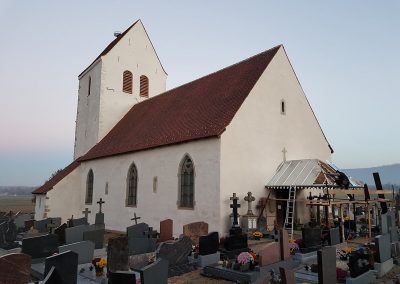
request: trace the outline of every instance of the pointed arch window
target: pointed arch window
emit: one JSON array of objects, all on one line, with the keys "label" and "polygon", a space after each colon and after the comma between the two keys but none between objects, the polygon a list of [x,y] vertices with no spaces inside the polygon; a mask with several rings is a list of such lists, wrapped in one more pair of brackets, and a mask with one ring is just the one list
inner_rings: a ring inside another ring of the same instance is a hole
[{"label": "pointed arch window", "polygon": [[194,165],[193,161],[189,155],[185,155],[181,162],[179,170],[179,199],[178,203],[180,208],[194,208],[194,190],[195,182],[194,177],[195,179]]},{"label": "pointed arch window", "polygon": [[126,202],[126,206],[136,206],[137,204],[137,186],[138,180],[137,169],[134,163],[133,162],[128,171],[127,180],[127,185]]},{"label": "pointed arch window", "polygon": [[140,77],[140,96],[143,97],[148,97],[149,95],[149,80],[147,76],[143,75],[141,76]]},{"label": "pointed arch window", "polygon": [[93,198],[93,193],[94,175],[92,169],[90,169],[87,176],[86,187],[86,193],[85,204],[92,204]]},{"label": "pointed arch window", "polygon": [[123,92],[127,93],[132,94],[133,82],[133,76],[131,72],[127,70],[123,72]]},{"label": "pointed arch window", "polygon": [[281,102],[281,114],[284,115],[286,114],[286,107],[285,100],[282,99]]}]

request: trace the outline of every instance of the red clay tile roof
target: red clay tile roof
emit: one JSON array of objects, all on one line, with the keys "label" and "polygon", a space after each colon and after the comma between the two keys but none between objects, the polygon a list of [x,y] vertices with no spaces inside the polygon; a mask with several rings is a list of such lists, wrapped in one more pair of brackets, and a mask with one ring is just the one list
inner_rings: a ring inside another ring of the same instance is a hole
[{"label": "red clay tile roof", "polygon": [[142,150],[221,135],[229,124],[240,107],[280,47],[278,46],[238,63],[206,76],[134,105],[130,110],[106,136],[85,155],[81,159],[82,161]]},{"label": "red clay tile roof", "polygon": [[70,173],[76,168],[80,165],[79,159],[75,161],[74,161],[69,165],[62,170],[60,171],[49,180],[43,184],[43,185],[32,192],[32,194],[44,194],[51,190],[55,185]]}]

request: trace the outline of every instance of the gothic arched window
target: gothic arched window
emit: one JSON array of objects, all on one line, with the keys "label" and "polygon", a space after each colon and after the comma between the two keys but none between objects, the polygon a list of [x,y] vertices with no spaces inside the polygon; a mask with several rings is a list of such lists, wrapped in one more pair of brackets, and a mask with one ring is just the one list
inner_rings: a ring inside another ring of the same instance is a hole
[{"label": "gothic arched window", "polygon": [[281,114],[284,114],[282,115],[286,114],[286,105],[284,100],[281,100]]},{"label": "gothic arched window", "polygon": [[126,206],[136,206],[137,204],[137,184],[138,182],[137,169],[134,163],[133,162],[128,171],[127,178],[127,183],[126,202]]},{"label": "gothic arched window", "polygon": [[179,207],[186,208],[194,208],[194,184],[195,186],[194,177],[195,177],[193,161],[189,155],[185,155],[181,162],[179,170],[179,202],[178,200]]},{"label": "gothic arched window", "polygon": [[149,95],[149,80],[147,76],[143,75],[141,76],[140,77],[140,96],[144,97],[148,97]]},{"label": "gothic arched window", "polygon": [[86,193],[85,204],[92,204],[93,196],[93,189],[94,177],[92,169],[90,169],[87,176],[86,187]]},{"label": "gothic arched window", "polygon": [[131,72],[127,70],[123,72],[123,92],[127,93],[132,94],[133,80],[133,76]]}]

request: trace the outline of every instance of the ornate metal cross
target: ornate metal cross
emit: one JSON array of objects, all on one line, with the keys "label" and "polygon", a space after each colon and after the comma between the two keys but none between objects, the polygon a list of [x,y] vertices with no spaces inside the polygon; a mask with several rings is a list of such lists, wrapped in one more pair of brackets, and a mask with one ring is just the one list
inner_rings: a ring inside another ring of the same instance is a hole
[{"label": "ornate metal cross", "polygon": [[97,203],[99,204],[99,213],[102,213],[102,204],[106,203],[102,200],[102,198],[100,198],[100,199]]},{"label": "ornate metal cross", "polygon": [[229,207],[233,209],[233,219],[234,217],[233,223],[233,227],[239,227],[238,222],[238,210],[236,209],[240,208],[240,204],[238,204],[238,202],[239,198],[236,196],[236,192],[235,194],[234,192],[232,197],[230,197],[230,200],[232,200],[233,204],[229,205],[231,206]]},{"label": "ornate metal cross", "polygon": [[81,212],[85,215],[85,217],[88,221],[88,214],[92,212],[87,208],[86,207],[84,211]]},{"label": "ornate metal cross", "polygon": [[248,192],[246,197],[243,199],[248,202],[248,208],[247,215],[254,215],[252,211],[252,206],[251,206],[253,201],[255,201],[255,197],[254,196],[253,197],[251,192]]},{"label": "ornate metal cross", "polygon": [[141,218],[142,217],[137,217],[136,213],[134,213],[134,218],[132,218],[130,219],[135,221],[135,225],[137,225],[137,220]]}]

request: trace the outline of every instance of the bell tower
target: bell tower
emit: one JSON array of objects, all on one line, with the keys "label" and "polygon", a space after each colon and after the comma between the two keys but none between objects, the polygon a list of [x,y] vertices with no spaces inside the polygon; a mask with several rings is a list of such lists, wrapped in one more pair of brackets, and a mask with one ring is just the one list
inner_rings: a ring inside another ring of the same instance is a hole
[{"label": "bell tower", "polygon": [[106,135],[135,104],[154,96],[165,92],[167,75],[160,61],[144,27],[140,19],[122,33],[114,33],[115,38],[87,68],[78,76],[79,82],[78,101],[75,136],[74,159],[84,155]]}]

